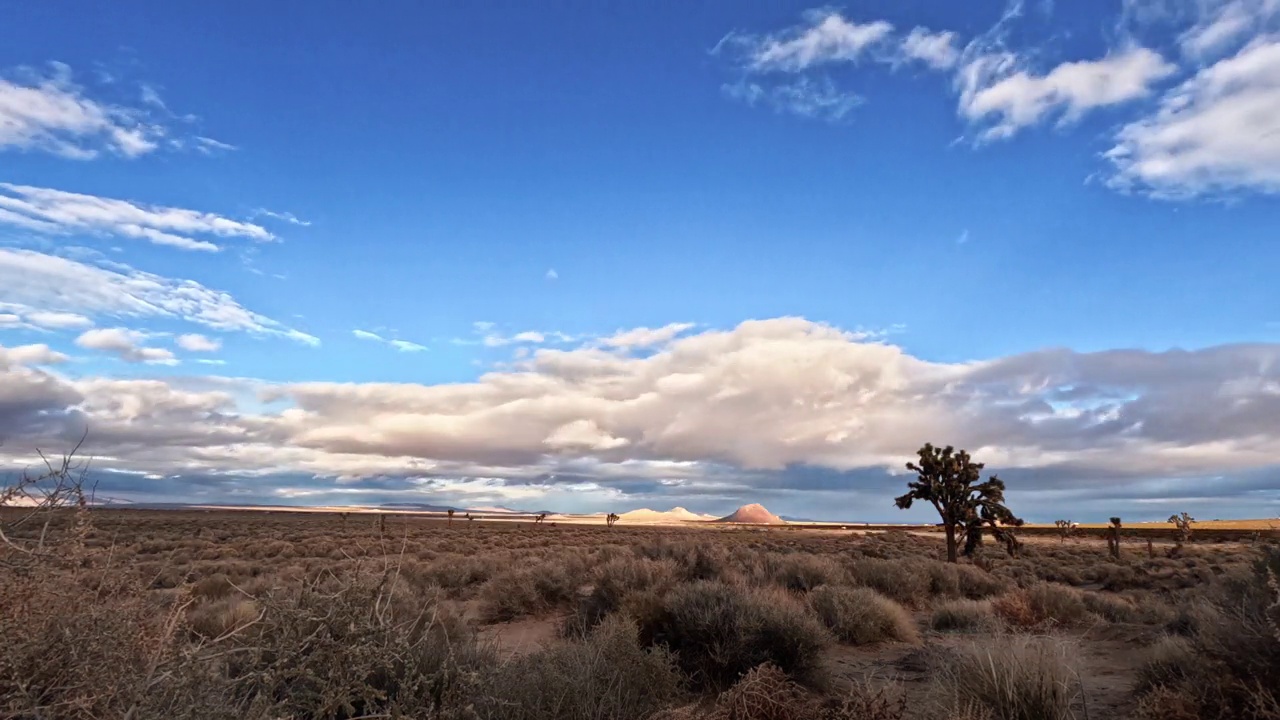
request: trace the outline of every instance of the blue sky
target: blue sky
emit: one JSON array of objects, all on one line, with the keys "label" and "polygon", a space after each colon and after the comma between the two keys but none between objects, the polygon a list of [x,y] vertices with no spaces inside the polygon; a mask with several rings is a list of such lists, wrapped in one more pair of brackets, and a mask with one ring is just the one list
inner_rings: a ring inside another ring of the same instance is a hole
[{"label": "blue sky", "polygon": [[89,448],[118,498],[282,502],[498,502],[596,510],[679,504],[714,512],[758,499],[784,515],[887,518],[901,465],[924,440],[979,448],[1032,518],[1057,512],[1166,516],[1169,504],[1208,515],[1280,515],[1280,435],[1267,413],[1280,407],[1277,210],[1280,181],[1280,3],[1270,0],[1115,2],[867,2],[851,6],[717,2],[548,6],[262,3],[183,7],[154,1],[88,8],[0,1],[0,430],[11,467],[90,429]]}]

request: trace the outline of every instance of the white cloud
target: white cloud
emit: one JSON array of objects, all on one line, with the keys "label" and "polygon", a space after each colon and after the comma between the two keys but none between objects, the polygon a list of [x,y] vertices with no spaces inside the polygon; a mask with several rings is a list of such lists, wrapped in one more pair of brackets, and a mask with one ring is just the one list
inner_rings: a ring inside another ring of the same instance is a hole
[{"label": "white cloud", "polygon": [[1026,127],[1038,124],[1052,114],[1061,113],[1060,123],[1074,122],[1091,110],[1132,101],[1150,95],[1155,83],[1172,75],[1177,68],[1150,49],[1135,47],[1110,54],[1099,60],[1067,62],[1059,65],[1043,76],[1024,69],[1022,60],[1015,54],[1004,52],[980,54],[967,58],[958,73],[957,83],[961,91],[959,112],[972,123],[990,123],[980,136],[986,140],[1007,138]]},{"label": "white cloud", "polygon": [[261,242],[274,240],[275,236],[259,225],[230,219],[219,215],[180,208],[148,206],[123,200],[112,199],[51,189],[5,183],[0,183],[0,224],[7,224],[46,233],[66,234],[79,233],[137,238],[186,250],[216,251],[220,249],[216,243],[191,236],[239,237]]},{"label": "white cloud", "polygon": [[1276,29],[1275,23],[1280,17],[1280,0],[1199,0],[1194,6],[1198,13],[1197,21],[1179,37],[1183,51],[1194,57],[1203,58],[1238,48],[1241,42]]},{"label": "white cloud", "polygon": [[549,281],[554,281],[559,279],[559,275],[557,271],[553,268],[547,270],[545,274],[545,279]]},{"label": "white cloud", "polygon": [[722,90],[727,96],[753,106],[763,103],[778,112],[783,112],[809,118],[837,122],[843,119],[864,100],[858,95],[838,89],[830,79],[824,77],[815,79],[803,76],[781,83],[745,81],[722,86]]},{"label": "white cloud", "polygon": [[619,332],[601,340],[602,344],[609,347],[626,348],[632,348],[649,347],[668,343],[681,333],[694,327],[694,323],[672,323],[659,328],[652,328],[642,327]]},{"label": "white cloud", "polygon": [[276,212],[265,209],[259,209],[254,212],[254,217],[263,216],[282,221],[294,225],[307,227],[313,224],[309,221],[303,220],[299,218],[291,212]]},{"label": "white cloud", "polygon": [[900,51],[904,60],[919,60],[935,70],[946,70],[955,66],[961,54],[957,46],[957,34],[950,31],[935,32],[923,27],[916,27],[901,41]]},{"label": "white cloud", "polygon": [[32,344],[23,346],[6,347],[0,346],[0,370],[8,369],[14,366],[23,366],[53,364],[59,364],[67,361],[69,357],[62,353],[51,350],[46,344]]},{"label": "white cloud", "polygon": [[0,77],[0,150],[42,151],[73,159],[88,160],[106,152],[131,159],[152,152],[165,145],[182,144],[168,139],[171,130],[165,123],[174,118],[153,88],[144,87],[143,107],[132,107],[115,104],[90,97],[84,88],[73,82],[70,67],[60,63],[52,63],[48,72],[42,72],[29,68],[19,68]]},{"label": "white cloud", "polygon": [[311,345],[319,345],[318,339],[245,308],[228,293],[206,287],[192,280],[169,278],[116,264],[101,266],[28,250],[0,248],[0,283],[7,301],[48,312],[76,313],[87,317],[180,319],[220,331],[237,331],[285,337]]},{"label": "white cloud", "polygon": [[122,328],[99,328],[86,331],[74,341],[81,347],[111,353],[128,362],[172,365],[178,362],[171,351],[163,348],[147,347],[141,344],[149,338],[148,334],[139,331]]},{"label": "white cloud", "polygon": [[78,313],[42,311],[16,303],[0,302],[0,325],[39,331],[90,327],[93,323],[91,319]]},{"label": "white cloud", "polygon": [[1231,56],[1216,61],[1164,95],[1156,112],[1124,126],[1118,133],[1115,146],[1106,154],[1117,168],[1110,184],[1120,188],[1137,188],[1159,196],[1177,198],[1232,190],[1249,189],[1272,193],[1280,192],[1280,34],[1258,38]]},{"label": "white cloud", "polygon": [[234,145],[219,141],[215,139],[203,136],[197,136],[193,138],[193,143],[199,153],[206,155],[212,155],[218,152],[225,152],[239,149]]},{"label": "white cloud", "polygon": [[760,36],[732,34],[724,39],[718,47],[732,46],[744,53],[746,65],[753,71],[773,71],[798,72],[820,64],[855,61],[865,52],[888,37],[892,32],[894,26],[881,20],[862,24],[848,20],[839,12],[832,10],[813,10],[805,13],[805,23],[776,33]]},{"label": "white cloud", "polygon": [[359,329],[351,331],[356,338],[374,341],[386,344],[402,352],[419,352],[426,351],[428,348],[420,344],[404,340],[386,338],[376,333]]},{"label": "white cloud", "polygon": [[221,341],[216,339],[210,338],[204,335],[195,333],[179,335],[176,340],[177,345],[183,349],[192,352],[215,352],[221,349],[222,345]]},{"label": "white cloud", "polygon": [[168,380],[68,379],[45,370],[14,364],[0,369],[0,425],[8,432],[0,457],[78,437],[87,424],[97,468],[161,474],[371,478],[498,478],[504,491],[545,494],[559,483],[621,488],[634,481],[678,480],[683,492],[720,492],[728,486],[741,498],[772,488],[804,490],[806,473],[785,474],[793,466],[838,471],[897,468],[925,440],[965,446],[1022,490],[1034,482],[1061,492],[1074,488],[1114,490],[1128,481],[1250,471],[1280,465],[1280,344],[1252,344],[1163,353],[1129,350],[1088,353],[1048,350],[966,363],[930,363],[889,344],[860,341],[857,334],[798,318],[777,318],[679,337],[650,355],[632,357],[595,349],[541,350],[518,370],[489,373],[472,382],[428,386],[408,383],[268,383],[220,378],[176,378]]}]

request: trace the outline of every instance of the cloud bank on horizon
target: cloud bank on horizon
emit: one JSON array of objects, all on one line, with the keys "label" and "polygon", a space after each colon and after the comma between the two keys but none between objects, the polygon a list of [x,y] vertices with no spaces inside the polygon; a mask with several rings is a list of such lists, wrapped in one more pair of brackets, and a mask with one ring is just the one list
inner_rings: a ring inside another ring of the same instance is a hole
[{"label": "cloud bank on horizon", "polygon": [[[679,506],[719,514],[750,501],[785,515],[823,519],[895,519],[904,463],[924,441],[965,447],[1006,480],[1021,515],[1159,518],[1182,508],[1203,516],[1280,516],[1280,345],[1275,276],[1275,195],[1280,192],[1280,0],[1124,1],[1086,13],[1109,30],[1087,42],[1057,26],[1049,4],[992,4],[989,25],[976,31],[952,15],[865,17],[830,6],[736,20],[726,5],[708,44],[680,46],[691,64],[712,62],[708,75],[678,74],[710,103],[733,152],[717,155],[709,136],[651,176],[657,141],[630,156],[593,128],[616,100],[616,83],[579,86],[600,104],[579,112],[564,146],[534,132],[556,132],[552,100],[473,137],[470,126],[495,122],[490,103],[524,95],[514,86],[476,94],[469,76],[453,103],[409,108],[440,121],[430,147],[413,112],[385,112],[382,133],[352,132],[375,102],[352,103],[345,118],[291,104],[251,126],[242,119],[268,108],[229,101],[219,83],[184,89],[180,66],[151,83],[170,59],[138,35],[124,72],[99,59],[32,56],[40,40],[0,31],[0,175],[0,464],[16,471],[84,436],[102,495],[126,500],[282,504],[499,504],[587,511]],[[935,152],[878,157],[899,173],[942,182],[947,193],[883,195],[887,175],[846,190],[847,170],[822,163],[865,124]],[[1093,203],[1099,240],[1081,237],[1075,208],[1050,223],[1032,193],[997,208],[989,200],[1007,178],[979,166],[1002,152],[1015,156],[1022,183],[1049,182],[1071,166],[1071,201]],[[1206,230],[1239,240],[1235,271],[1214,275]],[[521,134],[530,154],[486,156],[496,128]],[[246,44],[215,39],[191,49],[235,66]],[[765,131],[797,138],[775,156],[740,152]],[[941,101],[938,114],[906,122],[881,107]],[[434,97],[426,86],[388,86],[379,103]],[[703,166],[722,169],[724,205],[694,178]],[[530,87],[563,82],[554,64],[535,63]],[[787,153],[810,158],[802,173],[775,169]],[[1227,290],[1187,304],[1193,284]],[[656,195],[663,197],[658,223],[639,216]],[[1157,318],[1159,306],[1194,307]]]}]

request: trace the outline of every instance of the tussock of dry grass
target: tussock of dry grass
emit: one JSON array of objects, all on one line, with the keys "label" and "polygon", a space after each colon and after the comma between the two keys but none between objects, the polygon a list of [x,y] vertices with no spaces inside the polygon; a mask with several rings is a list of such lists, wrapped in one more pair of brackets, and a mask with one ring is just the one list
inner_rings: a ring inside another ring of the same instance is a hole
[{"label": "tussock of dry grass", "polygon": [[919,642],[919,633],[914,621],[908,612],[895,602],[868,588],[840,588],[822,585],[810,593],[806,599],[810,607],[839,640],[850,644],[861,645],[887,641]]},{"label": "tussock of dry grass", "polygon": [[1076,649],[1069,643],[1048,637],[1005,636],[983,641],[976,641],[947,653],[940,653],[935,659],[938,689],[945,713],[982,713],[994,720],[1067,720],[1072,718],[1072,705],[1077,694]]}]

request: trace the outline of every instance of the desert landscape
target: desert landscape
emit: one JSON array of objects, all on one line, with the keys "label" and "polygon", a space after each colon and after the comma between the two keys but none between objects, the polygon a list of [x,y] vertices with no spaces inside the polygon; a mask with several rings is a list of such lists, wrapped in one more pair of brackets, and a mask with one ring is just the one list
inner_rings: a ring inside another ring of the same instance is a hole
[{"label": "desert landscape", "polygon": [[622,513],[607,524],[598,518],[490,513],[499,520],[458,513],[205,508],[118,509],[82,502],[78,484],[54,482],[54,493],[0,510],[0,717],[261,718],[595,718],[755,720],[948,718],[954,720],[1280,718],[1280,549],[1274,536],[1242,529],[1123,529],[1107,541],[1078,526],[1023,528],[1014,553],[987,544],[949,564],[941,529],[791,525],[754,503],[718,519],[681,510]]}]

